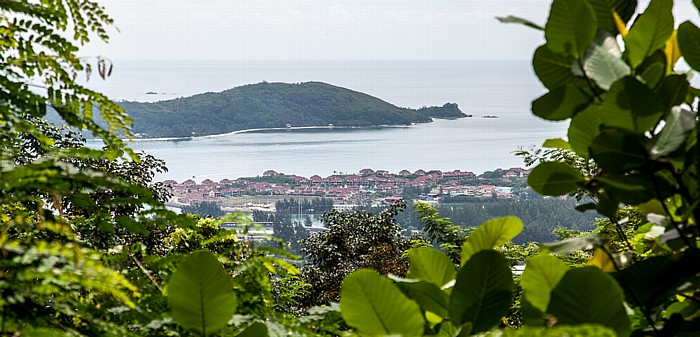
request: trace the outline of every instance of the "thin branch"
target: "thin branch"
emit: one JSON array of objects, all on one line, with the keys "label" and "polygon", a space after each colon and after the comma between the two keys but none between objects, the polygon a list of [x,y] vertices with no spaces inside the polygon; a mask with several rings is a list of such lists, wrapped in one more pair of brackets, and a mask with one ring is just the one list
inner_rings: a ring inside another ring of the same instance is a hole
[{"label": "thin branch", "polygon": [[152,276],[150,273],[141,262],[134,254],[130,254],[133,260],[139,267],[149,279],[154,286],[163,294],[163,290]]}]

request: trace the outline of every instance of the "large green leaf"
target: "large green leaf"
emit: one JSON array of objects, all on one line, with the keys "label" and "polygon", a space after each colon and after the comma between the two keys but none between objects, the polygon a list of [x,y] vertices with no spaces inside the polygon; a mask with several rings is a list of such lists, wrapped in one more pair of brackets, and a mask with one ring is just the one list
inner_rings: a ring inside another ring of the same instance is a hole
[{"label": "large green leaf", "polygon": [[634,303],[649,309],[653,309],[667,302],[669,297],[685,291],[695,291],[700,285],[700,253],[696,250],[687,250],[681,253],[673,255],[651,257],[633,264],[629,267],[613,275],[620,283],[625,285],[625,290],[630,303]]},{"label": "large green leaf", "polygon": [[548,20],[545,26],[545,36],[548,46],[553,52],[579,59],[583,56],[596,33],[597,24],[594,12],[590,5],[584,0],[554,0],[552,4]]},{"label": "large green leaf", "polygon": [[618,13],[623,21],[627,22],[630,19],[636,8],[637,0],[585,0],[590,4],[594,11],[597,19],[598,28],[614,34],[618,33],[612,14],[613,10]]},{"label": "large green leaf", "polygon": [[575,76],[572,71],[573,58],[552,52],[546,44],[537,48],[533,56],[533,67],[536,74],[544,86],[550,90],[569,83],[575,79]]},{"label": "large green leaf", "polygon": [[680,49],[686,63],[696,70],[700,70],[700,28],[699,28],[689,21],[685,21],[679,26],[677,36]]},{"label": "large green leaf", "polygon": [[571,145],[566,141],[560,138],[557,138],[553,139],[546,139],[542,146],[545,148],[550,148],[567,150],[572,151]]},{"label": "large green leaf", "polygon": [[604,188],[610,197],[616,200],[629,205],[635,205],[643,203],[652,199],[655,197],[655,189],[650,176],[646,174],[633,173],[631,174],[608,174],[599,178],[600,186]]},{"label": "large green leaf", "polygon": [[407,298],[391,281],[372,270],[362,269],[349,274],[343,281],[341,291],[340,307],[342,316],[346,323],[362,334],[373,335],[389,335],[418,336],[422,334],[425,321],[417,303]]},{"label": "large green leaf", "polygon": [[670,109],[675,106],[680,105],[684,103],[689,94],[690,86],[688,82],[688,76],[685,74],[672,74],[664,78],[657,90],[662,99],[666,109]]},{"label": "large green leaf", "polygon": [[652,138],[648,146],[650,158],[654,160],[667,155],[679,148],[685,141],[689,132],[696,126],[696,114],[690,111],[678,107],[674,107],[666,118],[664,127],[661,132]]},{"label": "large green leaf", "polygon": [[517,217],[511,216],[495,218],[480,225],[467,239],[462,246],[461,259],[461,265],[463,265],[474,255],[479,251],[492,249],[506,243],[518,235],[523,229],[523,223]]},{"label": "large green leaf", "polygon": [[656,126],[663,113],[663,104],[661,99],[653,91],[633,77],[628,76],[614,83],[611,87],[602,104],[603,118],[603,124],[632,131],[641,134]]},{"label": "large green leaf", "polygon": [[585,179],[580,171],[564,163],[558,162],[546,162],[540,164],[532,170],[528,177],[528,185],[534,189],[539,194],[551,196],[557,196],[566,194],[575,191],[585,183]]},{"label": "large green leaf", "polygon": [[462,268],[458,273],[457,280],[450,299],[450,318],[459,325],[468,322],[472,323],[472,334],[488,330],[497,325],[503,316],[507,314],[512,299],[513,285],[512,273],[505,258],[497,252],[492,250],[484,250],[475,254]]},{"label": "large green leaf", "polygon": [[570,268],[567,264],[558,258],[547,254],[541,254],[527,259],[526,267],[520,279],[520,284],[523,290],[523,296],[533,307],[544,313],[549,305],[551,292]]},{"label": "large green leaf", "polygon": [[567,135],[572,149],[580,156],[586,159],[590,158],[589,147],[600,132],[600,125],[602,122],[602,117],[601,106],[597,104],[591,104],[589,107],[582,111],[572,118]]},{"label": "large green leaf", "polygon": [[263,337],[268,336],[268,329],[266,325],[260,322],[254,322],[236,336],[237,337]]},{"label": "large green leaf", "polygon": [[449,295],[441,289],[435,284],[423,281],[417,282],[400,282],[396,283],[403,293],[411,299],[417,302],[420,307],[425,311],[428,311],[443,317],[449,316]]},{"label": "large green leaf", "polygon": [[173,320],[184,328],[197,331],[202,335],[206,336],[214,333],[225,326],[236,312],[237,300],[232,288],[231,278],[217,258],[211,253],[207,251],[198,251],[190,254],[180,262],[177,269],[170,278],[167,289],[167,296]]},{"label": "large green leaf", "polygon": [[599,324],[611,328],[621,337],[629,336],[631,332],[631,327],[623,302],[624,297],[622,290],[612,277],[596,267],[591,266],[572,269],[568,271],[553,290],[547,312],[555,317],[557,324],[566,325],[591,324]]},{"label": "large green leaf", "polygon": [[650,88],[656,88],[659,82],[667,73],[667,61],[665,51],[662,49],[658,49],[645,59],[636,69],[637,79]]},{"label": "large green leaf", "polygon": [[673,1],[663,0],[652,0],[644,13],[638,17],[625,38],[625,43],[631,65],[634,69],[643,62],[645,58],[664,46],[674,30],[674,21],[672,11]]},{"label": "large green leaf", "polygon": [[455,279],[456,271],[453,262],[443,253],[434,249],[426,247],[421,247],[409,250],[409,269],[407,275],[408,278],[423,280],[436,285],[437,287],[442,288],[448,283]]},{"label": "large green leaf", "polygon": [[590,146],[590,153],[592,158],[596,160],[597,164],[602,168],[610,172],[622,172],[626,170],[643,166],[646,162],[646,151],[641,143],[641,137],[627,131],[613,129],[609,129],[603,131],[595,138]]},{"label": "large green leaf", "polygon": [[631,69],[622,58],[622,53],[614,37],[609,33],[605,31],[600,31],[597,36],[595,43],[591,45],[587,53],[583,62],[583,67],[586,74],[602,89],[608,90],[613,83],[622,78],[631,74]]},{"label": "large green leaf", "polygon": [[558,121],[567,119],[572,117],[578,112],[586,108],[593,99],[587,93],[580,89],[577,85],[571,83],[555,88],[532,102],[532,113],[546,120]]}]

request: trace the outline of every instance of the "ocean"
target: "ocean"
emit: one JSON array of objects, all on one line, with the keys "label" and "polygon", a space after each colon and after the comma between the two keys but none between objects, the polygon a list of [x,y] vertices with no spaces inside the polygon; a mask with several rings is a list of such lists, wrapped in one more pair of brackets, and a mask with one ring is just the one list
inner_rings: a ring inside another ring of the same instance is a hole
[{"label": "ocean", "polygon": [[[317,174],[324,176],[336,173],[354,173],[364,168],[381,169],[396,172],[403,170],[465,170],[477,173],[495,169],[523,166],[522,160],[512,154],[520,148],[541,145],[546,138],[566,137],[566,123],[550,123],[531,115],[529,103],[545,91],[532,72],[529,60],[399,61],[239,61],[197,61],[115,60],[112,76],[105,81],[92,79],[88,85],[113,99],[150,102],[230,89],[237,86],[265,81],[294,83],[312,81],[324,82],[362,92],[377,97],[395,105],[412,108],[457,103],[463,112],[474,117],[401,127],[363,129],[299,130],[247,133],[211,138],[174,141],[137,141],[130,145],[133,149],[149,153],[166,161],[169,171],[156,177],[161,180],[172,179],[179,181],[192,178],[199,181],[207,178],[217,180],[260,175],[267,170],[306,176]],[[494,115],[499,118],[481,118]]]}]

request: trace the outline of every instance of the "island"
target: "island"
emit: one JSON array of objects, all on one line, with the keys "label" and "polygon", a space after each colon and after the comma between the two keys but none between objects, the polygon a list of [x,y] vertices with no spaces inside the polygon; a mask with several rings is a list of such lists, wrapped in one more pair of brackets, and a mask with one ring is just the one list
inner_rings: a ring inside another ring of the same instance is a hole
[{"label": "island", "polygon": [[123,102],[119,103],[133,120],[132,132],[146,138],[206,136],[251,129],[324,126],[341,127],[364,127],[398,125],[407,125],[430,122],[435,118],[461,118],[466,116],[455,103],[447,103],[439,107],[425,107],[417,109],[401,108],[375,97],[348,89],[320,82],[308,82],[295,84],[262,82],[257,84],[245,85],[217,93],[205,93],[187,97],[151,103],[133,102]]}]

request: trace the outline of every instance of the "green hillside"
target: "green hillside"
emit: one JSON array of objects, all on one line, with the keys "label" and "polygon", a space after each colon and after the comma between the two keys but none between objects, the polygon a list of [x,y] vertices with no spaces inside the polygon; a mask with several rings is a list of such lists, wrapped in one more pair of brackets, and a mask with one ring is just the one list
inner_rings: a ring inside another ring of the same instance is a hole
[{"label": "green hillside", "polygon": [[294,126],[315,126],[333,124],[337,126],[356,126],[401,125],[430,122],[432,118],[457,118],[465,116],[453,102],[440,107],[433,107],[417,109],[400,108],[372,96],[340,87],[318,82],[310,82],[298,84],[274,83],[263,83],[247,85],[217,93],[205,93],[189,97],[153,103],[125,102],[120,103],[134,120],[133,131],[144,137],[184,137],[193,135],[212,135],[253,128],[273,128],[284,127],[288,124]]}]

